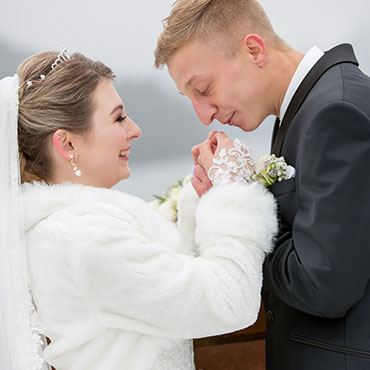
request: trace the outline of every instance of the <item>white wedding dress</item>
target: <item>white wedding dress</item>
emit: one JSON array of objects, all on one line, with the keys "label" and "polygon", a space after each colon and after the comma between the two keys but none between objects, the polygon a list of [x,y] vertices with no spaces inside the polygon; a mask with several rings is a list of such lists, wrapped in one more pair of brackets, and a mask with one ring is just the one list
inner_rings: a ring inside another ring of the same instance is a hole
[{"label": "white wedding dress", "polygon": [[215,186],[199,200],[191,186],[186,187],[179,201],[178,227],[164,218],[141,199],[118,191],[70,184],[51,186],[36,184],[23,186],[23,204],[25,212],[26,242],[31,280],[31,286],[39,320],[45,328],[45,332],[51,342],[44,352],[45,359],[58,370],[194,370],[192,339],[235,331],[253,324],[259,311],[262,280],[262,265],[265,255],[272,249],[272,238],[277,229],[274,198],[261,185],[254,183],[248,184],[234,183]]}]

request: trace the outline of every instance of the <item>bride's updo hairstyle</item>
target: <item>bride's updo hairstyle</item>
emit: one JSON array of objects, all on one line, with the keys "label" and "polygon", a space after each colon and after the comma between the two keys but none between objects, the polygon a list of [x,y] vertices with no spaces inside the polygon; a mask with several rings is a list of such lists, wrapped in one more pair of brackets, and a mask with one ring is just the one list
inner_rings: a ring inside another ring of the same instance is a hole
[{"label": "bride's updo hairstyle", "polygon": [[72,54],[70,58],[58,64],[55,68],[51,68],[59,54],[54,52],[45,52],[27,58],[19,67],[17,72],[20,81],[19,100],[18,139],[22,183],[36,181],[50,182],[52,174],[51,149],[52,140],[50,139],[56,130],[63,129],[73,133],[86,134],[91,129],[90,121],[95,108],[92,95],[100,81],[105,78],[113,80],[114,76],[111,70],[101,62],[93,61],[78,53]]}]

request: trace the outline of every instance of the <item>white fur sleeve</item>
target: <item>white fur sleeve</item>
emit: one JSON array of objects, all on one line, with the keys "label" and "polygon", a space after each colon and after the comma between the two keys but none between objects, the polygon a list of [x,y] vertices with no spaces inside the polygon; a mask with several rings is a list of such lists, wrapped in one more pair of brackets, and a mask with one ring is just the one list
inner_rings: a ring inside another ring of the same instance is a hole
[{"label": "white fur sleeve", "polygon": [[[196,213],[196,238],[200,248],[200,257],[196,258],[182,254],[175,253],[158,241],[167,235],[156,237],[156,241],[149,235],[145,235],[129,222],[123,223],[114,218],[98,217],[94,232],[95,236],[105,232],[104,238],[96,238],[100,242],[87,247],[80,266],[80,280],[86,301],[103,327],[118,328],[163,337],[192,338],[215,335],[233,331],[249,326],[255,321],[259,310],[262,281],[262,265],[265,253],[271,249],[273,235],[277,229],[274,201],[272,195],[257,184],[242,185],[234,184],[212,188],[200,201]],[[91,241],[95,240],[92,234]]]},{"label": "white fur sleeve", "polygon": [[185,243],[187,243],[189,247],[195,255],[198,255],[199,253],[198,249],[195,243],[196,217],[196,210],[199,203],[199,198],[194,189],[191,183],[185,185],[183,189],[177,205],[178,213],[178,218],[177,223],[178,229]]}]

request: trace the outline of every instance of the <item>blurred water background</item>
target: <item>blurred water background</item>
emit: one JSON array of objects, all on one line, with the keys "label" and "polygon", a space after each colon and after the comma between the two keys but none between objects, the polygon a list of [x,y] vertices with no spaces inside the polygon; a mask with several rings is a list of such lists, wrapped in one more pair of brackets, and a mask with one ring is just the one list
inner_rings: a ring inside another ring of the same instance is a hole
[{"label": "blurred water background", "polygon": [[[116,86],[126,106],[127,113],[141,126],[143,133],[142,138],[133,144],[130,161],[131,178],[117,185],[117,189],[132,193],[149,201],[153,193],[160,194],[171,184],[191,171],[192,165],[190,150],[192,145],[204,140],[210,129],[223,130],[232,137],[238,137],[253,147],[256,158],[269,151],[270,139],[274,118],[269,116],[256,132],[246,133],[232,127],[225,127],[216,122],[209,127],[203,127],[193,112],[190,101],[179,95],[165,68],[160,71],[153,69],[153,54],[157,39],[162,29],[162,21],[169,13],[173,0],[152,1],[148,0],[115,0],[95,1],[67,0],[56,2],[41,0],[14,0],[0,3],[2,18],[0,25],[0,78],[14,74],[21,61],[28,56],[46,50],[60,51],[64,44],[70,53],[79,51],[93,59],[101,60],[112,68],[117,76]],[[324,51],[342,42],[349,42],[353,44],[362,69],[365,73],[370,74],[370,50],[369,46],[370,26],[368,19],[370,4],[369,0],[313,0],[309,1],[273,0],[260,0],[269,15],[276,31],[294,48],[306,53],[315,44]]]}]

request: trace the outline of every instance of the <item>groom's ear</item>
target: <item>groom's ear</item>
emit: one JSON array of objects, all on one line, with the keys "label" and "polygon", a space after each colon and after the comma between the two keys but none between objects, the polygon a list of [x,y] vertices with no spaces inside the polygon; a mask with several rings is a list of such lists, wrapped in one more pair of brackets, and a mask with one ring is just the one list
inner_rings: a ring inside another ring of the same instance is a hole
[{"label": "groom's ear", "polygon": [[243,45],[245,49],[248,53],[251,58],[253,63],[255,63],[258,67],[262,68],[263,67],[267,64],[268,60],[267,55],[267,50],[265,42],[259,35],[255,34],[249,34],[244,38]]}]

